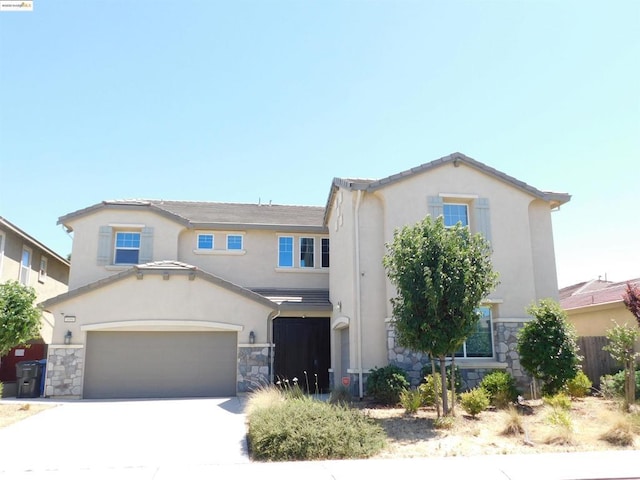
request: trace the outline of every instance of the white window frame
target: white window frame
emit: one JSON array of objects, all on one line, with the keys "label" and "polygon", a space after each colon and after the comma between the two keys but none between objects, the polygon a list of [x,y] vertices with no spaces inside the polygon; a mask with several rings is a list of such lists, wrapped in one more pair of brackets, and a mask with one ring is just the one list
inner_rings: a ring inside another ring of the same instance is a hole
[{"label": "white window frame", "polygon": [[450,228],[454,226],[456,224],[452,225],[446,226],[446,216],[444,210],[447,205],[456,206],[464,206],[466,211],[466,216],[467,224],[462,226],[464,226],[468,228],[470,228],[469,204],[461,202],[444,201],[442,206],[443,210],[442,213],[446,228]]},{"label": "white window frame", "polygon": [[493,310],[490,305],[483,304],[478,308],[484,308],[488,310],[489,314],[489,324],[490,338],[491,356],[468,356],[466,351],[467,341],[465,340],[462,346],[462,356],[456,356],[456,359],[463,360],[490,360],[495,358],[494,330],[493,314]]},{"label": "white window frame", "polygon": [[[117,252],[119,250],[136,250],[138,253],[138,263],[140,259],[140,253],[142,242],[142,235],[141,231],[137,230],[115,230],[113,233],[113,265],[117,266],[122,265],[135,265],[137,263],[132,263],[116,262]],[[138,248],[124,247],[118,247],[117,244],[119,234],[134,234],[138,235],[139,240],[139,244]]]},{"label": "white window frame", "polygon": [[[330,238],[328,237],[320,237],[319,248],[319,254],[320,252],[319,259],[320,257],[319,267],[326,270],[330,268],[331,262],[331,256],[330,251],[331,253]],[[323,241],[326,240],[328,245],[329,251],[328,249],[327,255],[328,253],[328,266],[324,266],[323,263]]]},{"label": "white window frame", "polygon": [[[227,234],[226,235],[226,248],[228,251],[235,252],[239,252],[244,251],[244,235],[236,233],[229,233]],[[240,248],[229,248],[229,241],[230,237],[239,237],[240,239]]]},{"label": "white window frame", "polygon": [[38,280],[40,283],[44,283],[48,275],[47,271],[48,269],[48,259],[47,257],[43,255],[40,259],[40,267],[38,273]]},{"label": "white window frame", "polygon": [[[278,235],[277,240],[277,268],[282,269],[290,269],[295,268],[295,237],[292,235]],[[281,265],[280,258],[281,254],[280,245],[280,240],[285,238],[291,239],[291,265]]]},{"label": "white window frame", "polygon": [[[312,269],[316,268],[316,238],[312,236],[300,236],[298,242],[299,249],[298,250],[298,264],[299,268],[308,269]],[[304,240],[311,240],[312,244],[311,254],[312,256],[312,265],[302,265],[303,261],[302,256],[303,254],[302,249],[302,245]]]},{"label": "white window frame", "polygon": [[[215,248],[215,233],[213,232],[206,231],[196,232],[196,251],[203,252],[210,252],[214,250]],[[202,236],[211,236],[211,248],[201,248],[200,245],[200,237]]]},{"label": "white window frame", "polygon": [[[29,286],[31,268],[33,259],[33,251],[29,246],[23,245],[21,253],[20,261],[19,278],[19,282],[24,285]],[[26,251],[28,253],[29,263],[26,267],[24,264],[24,255]]]}]

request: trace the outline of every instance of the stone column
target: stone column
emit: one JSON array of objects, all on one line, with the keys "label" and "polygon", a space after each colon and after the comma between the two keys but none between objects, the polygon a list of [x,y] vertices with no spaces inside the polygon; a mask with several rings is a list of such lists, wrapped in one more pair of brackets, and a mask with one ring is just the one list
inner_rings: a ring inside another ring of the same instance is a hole
[{"label": "stone column", "polygon": [[45,381],[45,389],[44,393],[45,397],[56,397],[81,398],[83,387],[82,383],[84,366],[84,345],[50,345],[48,351],[48,356]]},{"label": "stone column", "polygon": [[238,349],[237,376],[237,391],[239,394],[244,393],[248,393],[258,388],[271,384],[271,374],[270,369],[273,344],[240,344]]}]

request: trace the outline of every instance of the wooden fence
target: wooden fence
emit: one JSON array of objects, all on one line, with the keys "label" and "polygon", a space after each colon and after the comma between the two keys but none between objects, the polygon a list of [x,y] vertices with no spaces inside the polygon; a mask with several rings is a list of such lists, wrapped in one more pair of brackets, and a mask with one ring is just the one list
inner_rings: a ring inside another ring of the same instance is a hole
[{"label": "wooden fence", "polygon": [[580,354],[583,358],[582,363],[582,369],[593,384],[593,387],[599,388],[600,384],[600,377],[603,375],[614,373],[622,369],[621,365],[617,364],[608,352],[601,349],[609,343],[605,336],[590,336],[588,337],[578,337],[578,345],[580,350]]}]

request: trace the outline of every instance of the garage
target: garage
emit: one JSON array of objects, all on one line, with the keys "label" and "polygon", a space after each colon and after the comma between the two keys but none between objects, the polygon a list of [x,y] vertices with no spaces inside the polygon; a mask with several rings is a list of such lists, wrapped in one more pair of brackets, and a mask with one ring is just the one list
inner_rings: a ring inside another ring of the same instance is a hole
[{"label": "garage", "polygon": [[187,332],[145,331],[87,331],[85,374],[83,394],[84,398],[165,398],[188,397],[215,397],[234,396],[236,392],[237,348],[237,332],[217,332],[191,331]]}]

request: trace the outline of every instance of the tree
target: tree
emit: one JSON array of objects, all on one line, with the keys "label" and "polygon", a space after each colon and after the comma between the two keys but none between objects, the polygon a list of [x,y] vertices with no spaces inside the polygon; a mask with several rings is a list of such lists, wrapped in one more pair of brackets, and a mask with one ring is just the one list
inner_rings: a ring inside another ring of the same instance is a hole
[{"label": "tree", "polygon": [[627,287],[623,296],[623,301],[628,310],[634,315],[640,327],[640,284],[633,285],[629,282],[627,282]]},{"label": "tree", "polygon": [[551,299],[542,299],[538,305],[532,304],[526,311],[535,318],[531,322],[527,323],[519,333],[517,346],[520,357],[520,363],[534,378],[543,381],[542,392],[548,395],[553,395],[562,389],[567,382],[575,377],[580,368],[581,358],[578,354],[578,348],[574,329],[566,320],[567,316],[558,303]]},{"label": "tree", "polygon": [[627,411],[635,401],[635,366],[638,355],[634,349],[637,338],[639,333],[637,329],[625,326],[621,326],[614,322],[615,326],[607,331],[606,337],[610,343],[602,348],[610,353],[614,360],[621,363],[624,367],[625,383],[624,381],[625,391],[625,397],[624,406]]},{"label": "tree", "polygon": [[440,358],[441,389],[444,415],[448,414],[448,406],[445,361],[447,355],[454,359],[454,353],[474,330],[479,319],[478,308],[481,302],[497,284],[497,275],[492,268],[489,245],[480,234],[472,235],[468,229],[460,224],[449,228],[445,227],[442,217],[435,220],[428,216],[422,221],[395,231],[393,241],[386,245],[388,251],[383,260],[388,277],[397,290],[397,295],[391,301],[398,344],[415,351],[429,354],[432,360],[432,370],[435,374],[434,358]]},{"label": "tree", "polygon": [[13,347],[26,344],[30,340],[38,336],[41,324],[41,311],[35,304],[36,294],[34,289],[13,281],[0,284],[0,356],[6,355]]}]

